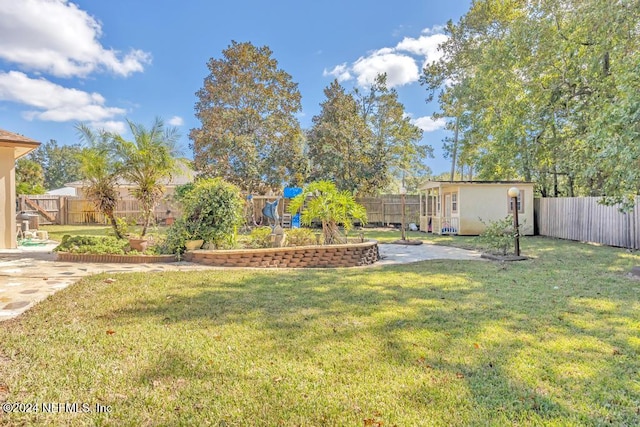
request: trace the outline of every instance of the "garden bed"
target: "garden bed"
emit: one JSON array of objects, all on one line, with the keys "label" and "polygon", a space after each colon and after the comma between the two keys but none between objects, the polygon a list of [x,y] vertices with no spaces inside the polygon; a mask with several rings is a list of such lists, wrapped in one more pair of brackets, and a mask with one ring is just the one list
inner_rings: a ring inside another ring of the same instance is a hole
[{"label": "garden bed", "polygon": [[305,268],[353,267],[373,264],[379,260],[378,244],[376,240],[367,242],[336,245],[309,246],[232,250],[203,250],[187,251],[183,257],[187,261],[215,266],[234,267],[272,267]]},{"label": "garden bed", "polygon": [[63,252],[57,252],[57,261],[74,262],[101,263],[160,263],[177,262],[177,255],[146,255],[140,254],[132,255],[110,254],[86,254]]},{"label": "garden bed", "polygon": [[481,258],[487,259],[495,261],[502,261],[500,262],[509,261],[521,261],[530,259],[529,257],[523,256],[519,256],[512,254],[503,255],[499,254],[494,254],[486,252],[485,252],[481,254]]}]

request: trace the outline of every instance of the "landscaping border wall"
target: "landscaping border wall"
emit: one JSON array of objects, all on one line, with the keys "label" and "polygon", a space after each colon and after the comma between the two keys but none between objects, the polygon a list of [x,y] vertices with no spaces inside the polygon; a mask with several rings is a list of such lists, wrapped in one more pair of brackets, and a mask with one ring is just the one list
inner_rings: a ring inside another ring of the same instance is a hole
[{"label": "landscaping border wall", "polygon": [[160,263],[177,262],[177,255],[129,255],[107,254],[80,254],[64,252],[57,252],[57,261],[72,262],[101,263],[130,263],[134,264],[147,263]]},{"label": "landscaping border wall", "polygon": [[369,242],[337,245],[289,247],[277,248],[230,250],[203,250],[187,251],[183,258],[188,261],[207,265],[225,267],[237,267],[322,268],[351,267],[369,265],[379,261],[378,241],[367,241]]}]

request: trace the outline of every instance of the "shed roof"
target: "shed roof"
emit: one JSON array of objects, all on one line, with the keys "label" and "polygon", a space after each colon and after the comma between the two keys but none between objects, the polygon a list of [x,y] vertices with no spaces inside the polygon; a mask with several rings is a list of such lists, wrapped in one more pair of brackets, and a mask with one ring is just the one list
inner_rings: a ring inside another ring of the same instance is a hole
[{"label": "shed roof", "polygon": [[15,159],[19,158],[27,154],[38,147],[40,143],[34,140],[18,134],[6,131],[7,130],[0,129],[0,147],[5,147],[14,148],[15,152]]},{"label": "shed roof", "polygon": [[484,180],[468,181],[461,180],[457,181],[428,181],[420,188],[425,189],[437,188],[446,185],[468,186],[479,185],[521,185],[532,185],[535,183],[528,181],[515,181],[517,180],[509,181],[508,180],[502,181],[494,181]]}]

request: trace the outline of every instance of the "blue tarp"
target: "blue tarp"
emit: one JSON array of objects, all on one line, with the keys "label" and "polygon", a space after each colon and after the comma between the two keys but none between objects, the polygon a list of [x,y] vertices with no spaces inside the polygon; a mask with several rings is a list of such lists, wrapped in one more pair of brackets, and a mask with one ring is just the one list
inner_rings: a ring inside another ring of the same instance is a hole
[{"label": "blue tarp", "polygon": [[293,198],[298,195],[302,193],[302,188],[296,187],[286,187],[288,188],[284,188],[283,194],[284,198]]},{"label": "blue tarp", "polygon": [[291,228],[300,228],[300,213],[297,213],[292,217],[291,222]]}]

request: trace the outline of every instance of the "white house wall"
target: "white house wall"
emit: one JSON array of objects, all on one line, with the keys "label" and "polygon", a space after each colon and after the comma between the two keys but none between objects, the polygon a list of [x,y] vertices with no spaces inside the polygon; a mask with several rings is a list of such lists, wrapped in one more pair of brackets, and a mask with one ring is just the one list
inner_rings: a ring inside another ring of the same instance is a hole
[{"label": "white house wall", "polygon": [[15,159],[14,148],[4,147],[0,147],[0,242],[0,249],[16,248],[15,211],[16,200],[15,195]]},{"label": "white house wall", "polygon": [[533,185],[515,185],[475,184],[460,187],[459,199],[460,211],[460,234],[469,235],[478,235],[486,228],[483,222],[487,223],[505,218],[509,213],[508,197],[507,192],[510,187],[515,186],[524,191],[524,213],[518,214],[521,226],[521,232],[526,235],[533,235],[533,228],[534,220]]}]

